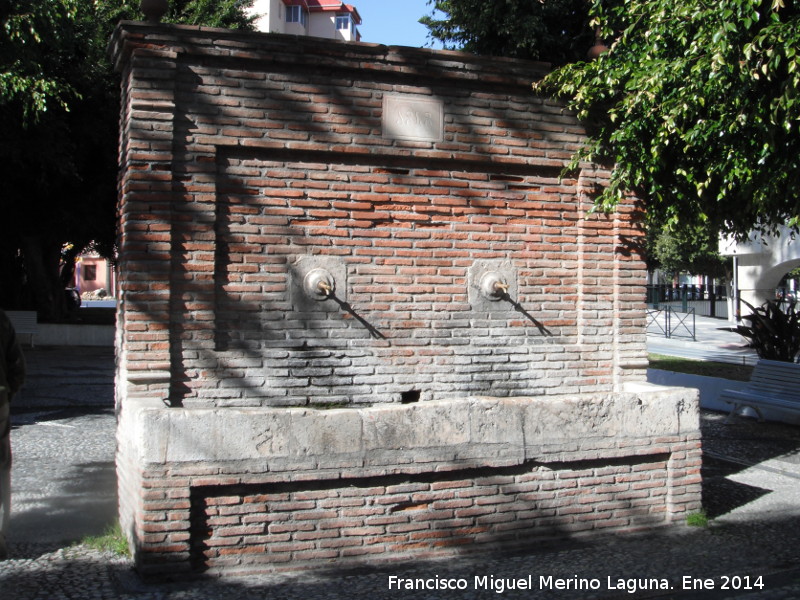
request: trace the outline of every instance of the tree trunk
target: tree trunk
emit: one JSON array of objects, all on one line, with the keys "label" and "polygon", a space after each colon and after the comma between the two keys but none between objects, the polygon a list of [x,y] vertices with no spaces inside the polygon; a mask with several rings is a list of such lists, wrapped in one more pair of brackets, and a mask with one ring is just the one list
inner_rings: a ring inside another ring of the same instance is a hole
[{"label": "tree trunk", "polygon": [[22,247],[31,295],[40,319],[44,321],[58,321],[66,316],[66,306],[63,286],[60,280],[59,272],[60,262],[60,247],[58,243],[48,242],[39,237],[25,236],[22,240]]},{"label": "tree trunk", "polygon": [[24,279],[24,270],[18,249],[14,246],[4,244],[0,244],[0,307],[10,310],[17,310],[25,308],[26,304],[25,300]]}]

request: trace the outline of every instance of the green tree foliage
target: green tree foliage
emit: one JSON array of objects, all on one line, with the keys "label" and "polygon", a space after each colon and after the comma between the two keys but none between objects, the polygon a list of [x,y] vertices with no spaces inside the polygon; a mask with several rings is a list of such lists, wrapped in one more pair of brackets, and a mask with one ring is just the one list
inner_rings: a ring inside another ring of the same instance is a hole
[{"label": "green tree foliage", "polygon": [[652,269],[657,268],[669,274],[689,273],[693,275],[702,275],[717,278],[730,278],[731,260],[720,256],[718,252],[718,240],[706,230],[693,228],[671,231],[665,228],[659,229],[654,227],[652,236],[648,236],[648,250],[647,254],[651,264],[647,265]]},{"label": "green tree foliage", "polygon": [[573,63],[560,68],[533,87],[539,92],[564,97],[581,118],[592,124],[590,143],[574,164],[583,159],[603,160],[613,167],[611,184],[598,201],[603,207],[610,208],[631,190],[647,201],[649,223],[687,231],[697,227],[743,236],[754,227],[767,231],[785,222],[796,229],[800,224],[800,99],[798,93],[800,70],[800,22],[796,0],[681,0],[592,0],[593,23],[610,43],[610,50],[595,61]]},{"label": "green tree foliage", "polygon": [[428,0],[433,12],[419,20],[429,29],[429,37],[442,42],[447,49],[459,49],[477,54],[501,56],[538,60],[561,64],[584,58],[594,39],[594,35],[588,25],[588,5],[586,0],[549,0],[545,1],[521,0],[486,1],[482,0]]},{"label": "green tree foliage", "polygon": [[246,10],[253,4],[253,0],[170,0],[170,10],[165,17],[166,22],[213,27],[239,29],[252,29],[253,18],[246,15]]},{"label": "green tree foliage", "polygon": [[[0,306],[38,308],[43,319],[58,319],[65,313],[63,288],[71,278],[75,256],[91,244],[108,258],[114,255],[119,103],[119,84],[106,53],[108,39],[120,19],[142,19],[137,0],[0,0],[0,128],[4,134],[0,139],[0,212]],[[251,27],[245,12],[250,0],[173,0],[166,21],[238,28]]]},{"label": "green tree foliage", "polygon": [[74,0],[55,0],[44,2],[33,0],[22,1],[0,0],[0,21],[3,26],[0,30],[0,102],[17,104],[24,120],[34,119],[53,104],[66,108],[66,99],[75,93],[60,74],[43,69],[41,48],[52,47],[59,44],[63,25],[75,19],[76,7]]}]

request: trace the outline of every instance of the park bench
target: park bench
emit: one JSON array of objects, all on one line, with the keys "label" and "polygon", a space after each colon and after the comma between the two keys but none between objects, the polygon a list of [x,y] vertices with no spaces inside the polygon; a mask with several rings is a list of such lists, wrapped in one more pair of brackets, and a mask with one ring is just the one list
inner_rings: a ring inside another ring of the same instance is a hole
[{"label": "park bench", "polygon": [[751,408],[757,413],[759,420],[764,421],[761,408],[768,408],[787,412],[800,413],[800,364],[762,359],[755,365],[749,384],[741,390],[724,390],[720,395],[720,399],[733,406],[728,418],[732,418],[741,408]]},{"label": "park bench", "polygon": [[34,348],[34,337],[38,330],[37,311],[6,311],[6,314],[13,326],[17,335],[30,335],[30,347]]}]

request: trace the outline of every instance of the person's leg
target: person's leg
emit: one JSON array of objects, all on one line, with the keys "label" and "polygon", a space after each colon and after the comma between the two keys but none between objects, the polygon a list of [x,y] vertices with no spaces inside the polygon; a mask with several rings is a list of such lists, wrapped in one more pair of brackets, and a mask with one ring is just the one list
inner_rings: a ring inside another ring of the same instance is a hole
[{"label": "person's leg", "polygon": [[11,465],[12,461],[10,441],[10,429],[9,404],[0,397],[0,560],[7,558],[6,536],[10,517],[11,491]]}]

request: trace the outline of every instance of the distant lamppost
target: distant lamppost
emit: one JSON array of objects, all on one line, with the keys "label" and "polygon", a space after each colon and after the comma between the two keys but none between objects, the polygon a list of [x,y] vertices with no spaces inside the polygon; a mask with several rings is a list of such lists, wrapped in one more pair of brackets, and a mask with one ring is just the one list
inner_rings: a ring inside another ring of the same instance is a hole
[{"label": "distant lamppost", "polygon": [[158,23],[168,10],[168,0],[140,0],[140,9],[145,15],[146,19],[150,22]]}]

